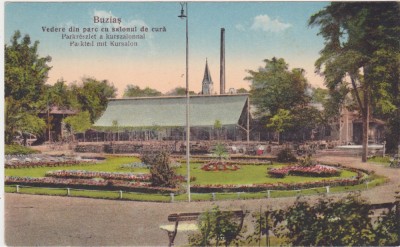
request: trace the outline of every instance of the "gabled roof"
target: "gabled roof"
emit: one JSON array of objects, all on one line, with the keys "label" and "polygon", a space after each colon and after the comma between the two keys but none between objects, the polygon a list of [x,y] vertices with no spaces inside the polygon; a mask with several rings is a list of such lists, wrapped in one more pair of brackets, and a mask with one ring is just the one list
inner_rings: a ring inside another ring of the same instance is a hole
[{"label": "gabled roof", "polygon": [[[146,98],[133,98],[111,99],[106,110],[99,120],[93,125],[97,127],[109,127],[113,126],[113,121],[117,121],[119,127],[129,127],[133,128],[150,127],[182,127],[186,126],[186,97],[150,97]],[[190,122],[190,126],[213,126],[216,120],[220,121],[222,125],[234,125],[238,124],[240,118],[245,108],[248,94],[238,94],[236,95],[208,95],[190,96],[189,110]]]}]

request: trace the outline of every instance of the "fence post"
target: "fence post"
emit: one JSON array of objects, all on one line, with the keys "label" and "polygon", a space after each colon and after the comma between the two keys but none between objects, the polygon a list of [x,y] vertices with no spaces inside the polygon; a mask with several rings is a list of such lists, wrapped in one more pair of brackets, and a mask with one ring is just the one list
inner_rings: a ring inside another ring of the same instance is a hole
[{"label": "fence post", "polygon": [[368,189],[369,183],[369,181],[366,181],[366,189]]},{"label": "fence post", "polygon": [[272,191],[268,190],[267,191],[267,198],[270,198],[271,197],[271,193],[270,192]]},{"label": "fence post", "polygon": [[326,186],[326,193],[329,194],[330,192],[330,186]]},{"label": "fence post", "polygon": [[171,201],[172,202],[174,202],[174,193],[170,193]]},{"label": "fence post", "polygon": [[237,192],[237,199],[240,199],[240,193],[242,192]]},{"label": "fence post", "polygon": [[16,185],[16,192],[19,193],[19,187],[20,189],[19,185]]},{"label": "fence post", "polygon": [[122,196],[123,192],[121,189],[119,192],[119,199],[122,199],[123,198],[123,194]]},{"label": "fence post", "polygon": [[67,196],[70,196],[70,188],[67,188]]},{"label": "fence post", "polygon": [[212,200],[215,201],[216,199],[214,191],[212,194]]}]

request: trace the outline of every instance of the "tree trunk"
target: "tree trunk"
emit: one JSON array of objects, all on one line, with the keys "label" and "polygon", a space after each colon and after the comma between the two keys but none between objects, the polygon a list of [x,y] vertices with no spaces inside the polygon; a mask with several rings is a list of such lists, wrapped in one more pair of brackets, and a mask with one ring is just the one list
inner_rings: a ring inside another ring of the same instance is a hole
[{"label": "tree trunk", "polygon": [[368,87],[364,92],[364,110],[362,113],[362,118],[363,126],[362,130],[363,132],[362,137],[363,135],[362,146],[362,161],[363,163],[367,162],[368,148],[368,140],[369,120],[369,98]]}]

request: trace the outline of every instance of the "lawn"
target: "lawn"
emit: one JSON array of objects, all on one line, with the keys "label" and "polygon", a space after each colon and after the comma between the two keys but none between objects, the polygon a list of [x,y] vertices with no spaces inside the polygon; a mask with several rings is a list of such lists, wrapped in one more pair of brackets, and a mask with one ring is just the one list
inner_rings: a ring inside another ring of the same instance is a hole
[{"label": "lawn", "polygon": [[390,161],[390,158],[392,157],[387,156],[383,157],[378,156],[374,157],[370,158],[369,157],[368,162],[379,164],[385,165],[389,165]]},{"label": "lawn", "polygon": [[116,157],[108,156],[104,162],[100,162],[97,164],[87,164],[71,166],[51,167],[24,168],[18,169],[5,169],[5,176],[15,176],[22,177],[26,176],[33,177],[44,177],[47,171],[60,170],[82,170],[93,171],[116,172],[136,172],[149,173],[148,169],[138,168],[133,169],[131,168],[124,168],[120,165],[141,161],[137,158],[133,157]]},{"label": "lawn", "polygon": [[[191,183],[194,185],[219,184],[249,184],[272,183],[279,183],[277,182],[288,183],[311,182],[317,181],[342,178],[350,178],[358,175],[354,172],[343,170],[340,176],[336,177],[323,178],[315,177],[293,176],[288,176],[284,178],[274,178],[267,175],[267,168],[275,168],[283,166],[283,164],[267,165],[242,165],[240,169],[236,171],[203,171],[201,168],[202,164],[191,164],[191,176],[197,179]],[[183,165],[181,168],[177,169],[177,172],[182,175],[186,175],[186,165]]]},{"label": "lawn", "polygon": [[[269,183],[273,183],[282,182],[287,183],[310,182],[319,181],[324,179],[350,178],[357,175],[353,172],[344,170],[339,177],[322,178],[314,177],[292,176],[288,176],[284,178],[272,178],[267,175],[267,168],[272,167],[280,167],[284,164],[266,165],[242,165],[240,169],[236,171],[203,171],[201,168],[202,164],[194,163],[191,166],[191,176],[197,178],[191,183],[194,185],[219,184],[246,184]],[[82,170],[93,171],[116,172],[126,172],[149,173],[149,170],[144,168],[127,168],[121,167],[122,165],[141,161],[135,157],[118,157],[108,156],[105,161],[97,164],[86,164],[73,166],[57,167],[44,167],[32,168],[10,169],[5,169],[5,175],[22,177],[26,176],[31,177],[44,177],[47,171],[58,170]],[[181,167],[176,170],[178,174],[186,176],[187,171],[185,163]]]},{"label": "lawn", "polygon": [[[287,183],[310,182],[319,181],[325,179],[350,178],[358,175],[354,172],[343,170],[339,177],[320,178],[316,177],[290,176],[283,178],[273,178],[267,175],[267,168],[274,168],[283,166],[283,164],[265,165],[241,165],[239,170],[233,171],[205,171],[201,169],[202,164],[196,163],[191,163],[191,177],[197,178],[190,184],[195,185],[221,184],[223,185],[231,184],[235,185],[242,184],[242,185],[268,183]],[[32,177],[44,177],[47,171],[56,170],[79,170],[113,172],[122,172],[149,173],[149,169],[141,168],[125,168],[121,166],[141,161],[135,157],[122,157],[108,156],[106,160],[97,164],[85,164],[72,166],[27,168],[15,169],[5,169],[5,176]],[[192,201],[217,200],[248,199],[256,199],[268,197],[266,192],[239,193],[235,192],[217,193],[213,195],[210,193],[192,193]],[[128,192],[124,191],[121,199],[128,200],[149,201],[170,202],[171,198],[170,194]],[[120,196],[119,191],[109,191],[70,189],[70,196],[111,199],[119,199]],[[25,186],[19,186],[20,193],[54,195],[67,196],[67,188],[51,189]],[[269,196],[273,198],[280,197],[295,196],[311,194],[322,194],[326,193],[326,188],[320,188],[316,189],[304,189],[300,191],[270,191]],[[367,189],[366,183],[354,186],[337,186],[330,189],[331,193]],[[385,178],[380,178],[372,176],[372,180],[367,187],[371,188],[385,182]],[[186,177],[186,164],[182,164],[182,166],[176,169],[177,173]],[[174,201],[187,201],[187,194],[179,194],[174,197]],[[8,185],[5,188],[5,192],[16,193],[16,185]]]}]

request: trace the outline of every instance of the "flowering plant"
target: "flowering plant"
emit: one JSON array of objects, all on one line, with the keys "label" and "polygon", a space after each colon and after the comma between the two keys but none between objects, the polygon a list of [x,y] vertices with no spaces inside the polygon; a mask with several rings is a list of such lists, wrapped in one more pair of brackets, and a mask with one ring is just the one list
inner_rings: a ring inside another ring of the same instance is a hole
[{"label": "flowering plant", "polygon": [[220,161],[212,161],[202,166],[201,169],[205,171],[228,171],[226,170],[235,171],[241,168],[238,165],[234,164],[227,163]]},{"label": "flowering plant", "polygon": [[107,172],[90,171],[82,170],[58,170],[56,171],[50,171],[46,172],[45,176],[49,177],[70,178],[100,178],[107,179],[122,180],[147,181],[151,181],[151,174],[137,173],[129,173]]},{"label": "flowering plant", "polygon": [[288,166],[280,168],[275,168],[268,170],[268,174],[273,177],[282,178],[286,176],[287,175],[308,176],[325,177],[335,176],[339,176],[341,172],[339,169],[333,167],[322,165],[316,164],[318,165],[308,166],[302,166],[298,165],[292,166]]}]

